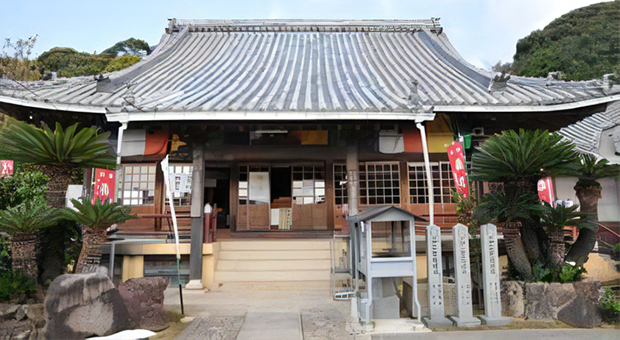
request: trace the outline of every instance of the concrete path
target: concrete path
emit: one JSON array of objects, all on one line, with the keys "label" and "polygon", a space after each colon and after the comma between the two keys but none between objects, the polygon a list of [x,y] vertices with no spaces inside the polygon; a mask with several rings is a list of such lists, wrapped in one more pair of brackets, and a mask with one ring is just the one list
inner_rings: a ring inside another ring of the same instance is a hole
[{"label": "concrete path", "polygon": [[[347,329],[347,319],[351,304],[347,301],[334,301],[327,292],[269,291],[223,292],[188,291],[183,290],[185,315],[197,318],[176,338],[185,340],[200,339],[270,339],[283,340],[292,339],[297,340],[306,339],[356,339]],[[165,290],[165,305],[167,309],[180,312],[178,289]],[[370,339],[369,335],[364,337],[366,339]]]},{"label": "concrete path", "polygon": [[[451,331],[421,332],[414,333],[405,331],[403,325],[395,326],[378,323],[375,332],[367,333],[349,317],[350,309],[350,301],[333,301],[328,292],[266,291],[228,292],[184,291],[185,315],[197,318],[176,338],[180,340],[225,339],[273,339],[277,340],[296,339],[312,340],[327,339],[359,339],[402,340],[409,339],[432,340],[464,340],[491,339],[512,340],[557,339],[620,340],[620,329],[524,329]],[[164,304],[167,309],[180,312],[178,289],[165,290],[165,299]],[[413,329],[414,320],[409,320],[408,329]]]},{"label": "concrete path", "polygon": [[562,340],[616,340],[620,339],[620,330],[612,329],[522,329],[520,330],[494,330],[472,331],[454,331],[432,332],[418,333],[382,334],[372,335],[372,340],[408,340],[412,339],[421,340],[478,340],[482,339],[521,340],[555,339]]},{"label": "concrete path", "polygon": [[248,312],[236,338],[238,340],[271,340],[275,339],[282,340],[303,340],[300,315],[298,312]]}]

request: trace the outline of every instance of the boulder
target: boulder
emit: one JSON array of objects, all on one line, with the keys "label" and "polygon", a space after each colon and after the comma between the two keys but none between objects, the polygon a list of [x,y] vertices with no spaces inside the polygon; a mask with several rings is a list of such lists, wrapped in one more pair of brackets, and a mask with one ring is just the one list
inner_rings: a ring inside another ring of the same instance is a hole
[{"label": "boulder", "polygon": [[130,279],[122,283],[118,287],[119,293],[123,298],[126,306],[131,316],[138,324],[140,328],[155,331],[161,331],[169,326],[169,319],[167,313],[163,307],[164,291],[168,285],[169,279],[160,277],[150,277],[148,278],[140,278]]},{"label": "boulder", "polygon": [[569,304],[563,307],[557,314],[557,319],[573,327],[586,328],[599,327],[602,321],[602,316],[598,307],[599,301],[599,293],[602,285],[598,281],[592,282],[581,281],[583,282],[576,282],[572,284],[575,292],[573,301]]},{"label": "boulder", "polygon": [[524,317],[524,282],[510,281],[502,281],[501,284],[501,292],[502,314],[503,316],[512,317]]},{"label": "boulder", "polygon": [[134,324],[121,296],[108,277],[101,272],[86,274],[67,274],[59,276],[53,281],[48,290],[44,305],[46,319],[45,338],[52,339],[82,339],[93,335],[102,336],[109,335],[124,330],[134,328]]}]

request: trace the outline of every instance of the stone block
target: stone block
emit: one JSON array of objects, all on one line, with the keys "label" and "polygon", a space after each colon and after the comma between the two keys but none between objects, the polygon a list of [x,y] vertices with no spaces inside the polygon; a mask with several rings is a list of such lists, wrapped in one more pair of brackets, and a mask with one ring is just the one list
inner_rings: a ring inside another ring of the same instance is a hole
[{"label": "stone block", "polygon": [[525,317],[534,320],[554,320],[557,316],[557,308],[551,305],[546,293],[549,283],[526,283],[526,294],[525,298],[527,301],[525,308]]},{"label": "stone block", "polygon": [[571,326],[581,328],[589,328],[601,326],[602,318],[601,312],[598,307],[601,284],[597,281],[592,282],[584,281],[579,282],[574,282],[572,286],[575,292],[573,301],[567,305],[563,306],[557,313],[557,319]]},{"label": "stone block", "polygon": [[57,277],[50,286],[44,303],[46,319],[45,338],[52,339],[82,339],[93,335],[102,336],[113,334],[123,330],[134,328],[135,325],[118,291],[107,276],[100,273],[93,273],[89,274],[67,274]]},{"label": "stone block", "polygon": [[525,283],[516,281],[505,281],[501,283],[501,291],[502,313],[503,316],[512,317],[523,317],[525,313],[524,294],[524,289]]},{"label": "stone block", "polygon": [[17,311],[19,307],[19,305],[9,304],[4,304],[0,305],[0,315],[3,319],[7,320],[14,319]]},{"label": "stone block", "polygon": [[147,329],[153,331],[161,331],[169,326],[169,319],[167,314],[163,307],[164,295],[164,291],[168,285],[169,279],[160,277],[151,277],[147,278],[140,278],[130,279],[120,284],[118,290],[124,301],[126,307],[133,320],[137,322],[140,328]]},{"label": "stone block", "polygon": [[28,308],[28,305],[19,305],[16,311],[15,315],[15,319],[18,321],[19,321],[23,320],[26,316],[26,312]]},{"label": "stone block", "polygon": [[563,284],[555,282],[548,285],[546,291],[546,298],[548,299],[550,306],[555,307],[559,307],[564,305],[572,301],[575,295],[575,290],[572,284]]}]

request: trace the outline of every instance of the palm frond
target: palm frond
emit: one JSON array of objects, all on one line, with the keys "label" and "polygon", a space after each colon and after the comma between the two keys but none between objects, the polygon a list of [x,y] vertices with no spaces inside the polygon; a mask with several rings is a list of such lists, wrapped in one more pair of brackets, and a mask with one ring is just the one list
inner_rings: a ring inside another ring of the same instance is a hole
[{"label": "palm frond", "polygon": [[522,191],[518,191],[513,195],[507,195],[503,193],[489,193],[485,195],[481,203],[475,208],[472,219],[479,221],[482,224],[493,222],[501,223],[506,222],[516,222],[531,221],[540,213],[541,207],[539,203],[538,197],[530,193]]},{"label": "palm frond", "polygon": [[47,125],[42,130],[24,122],[11,120],[7,127],[0,130],[0,137],[3,141],[3,146],[0,150],[0,157],[4,159],[11,159],[19,162],[70,168],[87,168],[91,167],[102,168],[110,168],[116,166],[116,157],[108,141],[111,132],[100,133],[96,127],[80,128],[77,123],[65,129],[57,123],[53,132]]},{"label": "palm frond", "polygon": [[541,217],[542,223],[548,227],[559,230],[566,226],[576,226],[580,229],[587,228],[596,231],[598,228],[594,221],[590,220],[587,213],[577,211],[580,205],[574,205],[570,207],[566,207],[562,205],[552,206],[548,203],[544,201]]},{"label": "palm frond", "polygon": [[55,224],[60,217],[56,209],[50,207],[41,199],[34,199],[25,202],[17,206],[4,210],[0,211],[0,230],[10,234],[29,233],[39,229],[49,227]]},{"label": "palm frond", "polygon": [[78,200],[73,199],[71,200],[76,210],[67,207],[60,212],[63,217],[69,219],[97,230],[104,230],[111,226],[112,224],[121,223],[129,219],[136,218],[136,216],[129,214],[130,210],[130,207],[120,205],[120,203],[111,203],[107,200],[103,202],[98,198],[92,203],[90,199],[82,198]]},{"label": "palm frond", "polygon": [[591,154],[580,153],[578,161],[574,162],[567,175],[578,177],[577,187],[587,188],[588,187],[601,187],[597,180],[605,178],[616,178],[620,177],[620,165],[616,164],[609,164],[609,160],[602,158],[600,159]]},{"label": "palm frond", "polygon": [[501,182],[523,178],[538,179],[563,173],[567,171],[575,160],[578,154],[570,143],[562,140],[560,136],[554,133],[550,133],[546,130],[537,130],[533,131],[520,129],[518,133],[513,130],[507,130],[488,139],[481,147],[477,148],[478,152],[473,155],[471,172],[473,180],[482,181]]}]

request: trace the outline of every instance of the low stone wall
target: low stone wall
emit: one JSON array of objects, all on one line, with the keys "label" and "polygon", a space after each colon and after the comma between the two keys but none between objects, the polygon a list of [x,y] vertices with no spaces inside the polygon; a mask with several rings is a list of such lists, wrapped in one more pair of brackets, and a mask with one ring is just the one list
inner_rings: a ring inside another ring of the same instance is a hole
[{"label": "low stone wall", "polygon": [[599,326],[602,320],[601,313],[598,307],[601,287],[600,281],[586,281],[570,283],[527,283],[519,281],[502,281],[502,315],[510,317],[519,317],[537,320],[559,320],[573,327],[588,328]]}]

